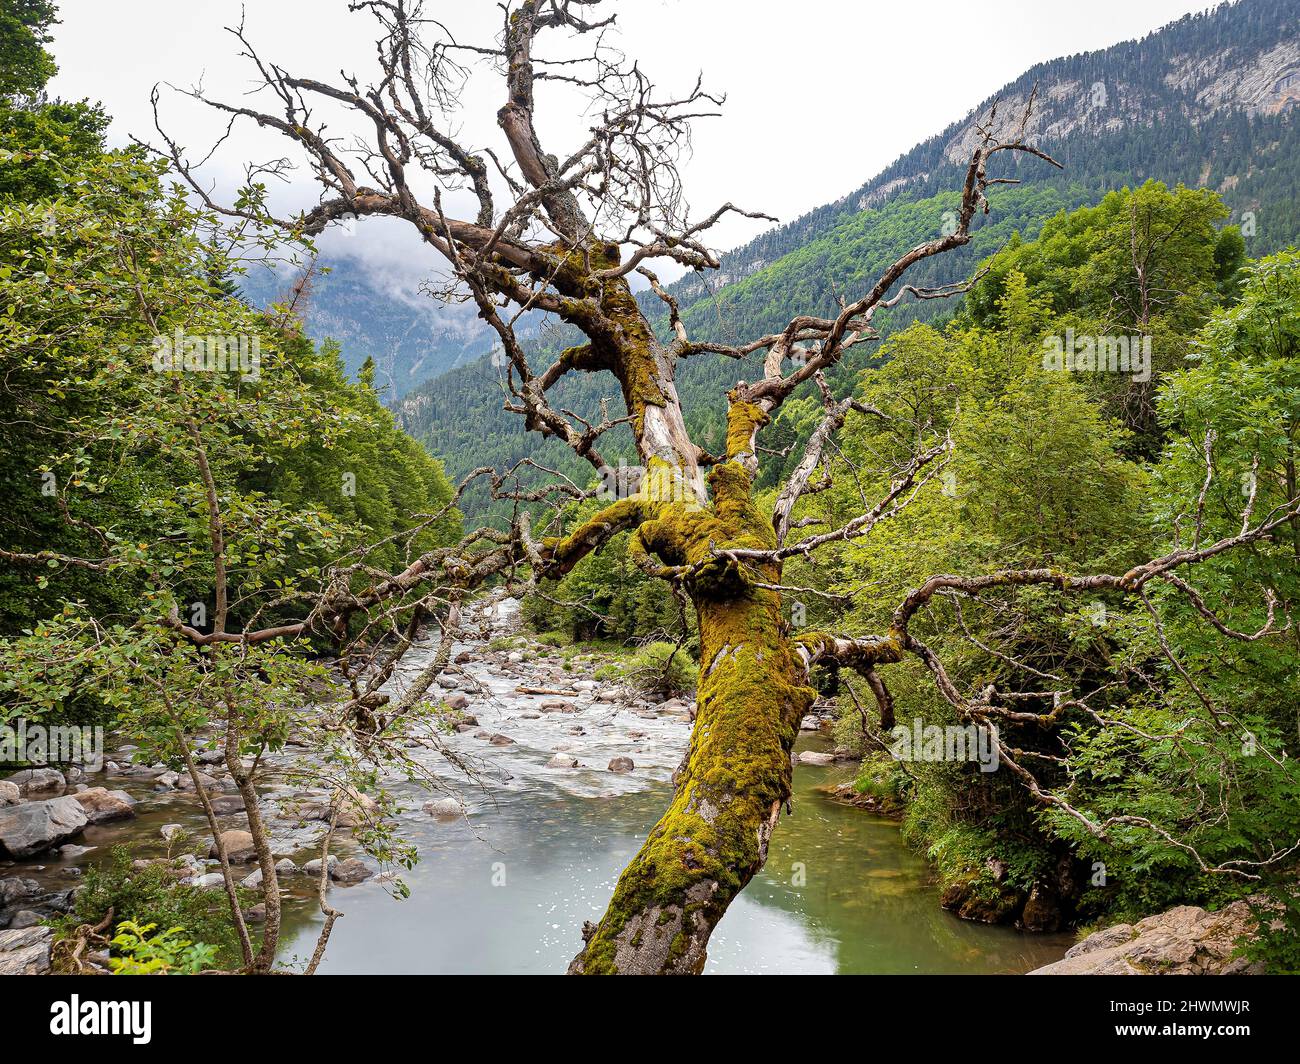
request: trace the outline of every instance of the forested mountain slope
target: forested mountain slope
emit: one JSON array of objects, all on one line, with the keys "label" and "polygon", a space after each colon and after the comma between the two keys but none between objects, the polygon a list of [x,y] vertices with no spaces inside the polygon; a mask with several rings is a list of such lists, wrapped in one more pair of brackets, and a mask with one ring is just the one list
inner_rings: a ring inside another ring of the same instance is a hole
[{"label": "forested mountain slope", "polygon": [[[935,283],[961,278],[1016,233],[1031,239],[1054,214],[1099,201],[1106,191],[1152,180],[1215,189],[1223,198],[1252,258],[1295,243],[1300,230],[1297,188],[1300,134],[1295,105],[1300,98],[1300,7],[1292,0],[1243,0],[1177,22],[1138,40],[1037,65],[938,135],[925,141],[850,194],[723,256],[719,272],[685,277],[671,287],[693,338],[743,340],[783,326],[793,313],[827,313],[839,297],[856,292],[901,250],[934,236],[955,206],[975,125],[999,99],[999,116],[1015,122],[1037,85],[1028,138],[1062,162],[1063,170],[1012,153],[998,175],[1021,181],[991,198],[993,209],[969,247],[918,266],[908,280]],[[501,464],[538,451],[536,439],[526,439],[521,420],[503,411],[501,373],[485,357],[411,391],[396,407],[402,424],[445,460],[452,476],[488,461]],[[727,359],[699,358],[681,367],[680,380],[689,415],[714,443],[722,430],[722,391],[747,371]],[[563,406],[593,411],[600,396],[617,394],[612,380],[602,375],[562,384]],[[952,306],[930,303],[896,313],[886,329],[921,315],[951,312]],[[545,447],[546,459],[579,473],[569,453]]]}]

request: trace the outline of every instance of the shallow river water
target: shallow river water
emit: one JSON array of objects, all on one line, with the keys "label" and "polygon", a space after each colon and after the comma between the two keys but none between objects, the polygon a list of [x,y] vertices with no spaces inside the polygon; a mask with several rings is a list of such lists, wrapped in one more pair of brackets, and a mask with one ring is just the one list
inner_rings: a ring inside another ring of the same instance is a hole
[{"label": "shallow river water", "polygon": [[[599,918],[619,873],[667,804],[670,774],[681,758],[691,727],[683,715],[596,700],[595,685],[538,658],[536,650],[511,663],[502,654],[465,666],[463,686],[484,732],[455,734],[447,743],[484,770],[475,784],[441,773],[464,801],[468,817],[438,821],[420,810],[427,795],[407,782],[393,785],[410,811],[402,815],[402,833],[419,847],[420,862],[403,876],[412,893],[399,901],[380,880],[331,889],[331,904],[346,914],[335,925],[322,973],[561,973],[579,948],[582,922]],[[818,789],[851,777],[851,766],[797,766],[793,815],[783,817],[774,835],[766,868],[734,903],[711,940],[708,973],[1021,973],[1058,959],[1071,942],[1069,935],[1034,935],[961,921],[941,909],[928,865],[906,847],[894,822],[833,801]],[[96,848],[75,863],[98,860],[112,844],[127,842],[140,857],[162,852],[158,829],[170,821],[202,833],[202,820],[193,797],[127,786],[143,799],[136,820],[87,828],[83,842]],[[310,957],[321,919],[305,877],[288,879],[281,959],[286,962]],[[520,694],[518,686],[570,684],[576,713],[539,712],[547,696]],[[39,878],[68,883],[65,859],[46,857]],[[417,647],[402,666],[408,678],[428,662],[432,647]],[[635,771],[616,775],[603,768],[614,755],[634,758]],[[577,769],[556,769],[545,764],[558,749],[581,761]],[[485,743],[485,733],[507,734],[515,744],[499,748]],[[826,746],[821,736],[804,735],[799,746]],[[29,875],[39,862],[20,862],[14,871]],[[291,854],[299,863],[313,855],[305,851]]]}]

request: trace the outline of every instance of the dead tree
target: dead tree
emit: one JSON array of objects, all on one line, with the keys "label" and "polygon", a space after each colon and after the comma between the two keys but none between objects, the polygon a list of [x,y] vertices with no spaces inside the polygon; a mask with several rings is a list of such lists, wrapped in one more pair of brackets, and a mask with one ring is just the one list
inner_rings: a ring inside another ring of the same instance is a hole
[{"label": "dead tree", "polygon": [[[840,528],[799,537],[793,508],[824,476],[823,449],[849,416],[880,416],[858,402],[832,395],[822,375],[854,346],[874,339],[873,316],[907,298],[935,298],[963,291],[960,283],[928,290],[903,283],[910,266],[967,244],[977,215],[988,210],[989,166],[1002,153],[1026,153],[1057,165],[1023,138],[1026,114],[1005,131],[995,109],[979,127],[954,223],[934,238],[907,251],[833,317],[797,315],[779,332],[731,345],[694,340],[650,265],[660,258],[700,271],[719,267],[706,235],[728,212],[761,218],[727,203],[693,222],[683,205],[676,163],[694,118],[715,112],[720,101],[697,84],[683,95],[662,95],[641,70],[607,48],[604,0],[518,0],[504,6],[500,37],[486,44],[463,42],[407,0],[356,0],[379,23],[378,74],[368,84],[346,74],[337,85],[297,76],[259,57],[242,28],[232,31],[263,83],[251,99],[271,102],[263,108],[188,94],[230,117],[280,132],[302,150],[323,190],[319,205],[297,217],[277,217],[262,208],[228,207],[211,196],[180,145],[163,133],[161,150],[214,212],[310,236],[343,219],[375,215],[404,219],[438,254],[494,333],[507,359],[508,406],[540,437],[556,438],[604,474],[601,437],[618,425],[629,425],[644,473],[636,494],[617,499],[576,529],[542,528],[533,505],[592,493],[560,478],[526,492],[509,474],[475,471],[521,505],[509,530],[481,529],[357,590],[358,567],[340,566],[307,618],[268,631],[285,638],[415,594],[453,602],[493,577],[514,588],[561,575],[620,533],[630,533],[630,553],[644,571],[677,585],[697,611],[700,639],[698,712],[687,755],[675,775],[673,801],[622,875],[601,923],[584,929],[585,944],[569,969],[575,973],[699,973],[715,924],[766,860],[769,839],[791,794],[791,745],[815,694],[807,679],[813,666],[833,661],[864,676],[886,714],[891,702],[879,670],[912,654],[924,661],[944,697],[970,719],[986,721],[1001,710],[995,691],[975,701],[957,689],[935,654],[910,632],[909,621],[936,593],[974,593],[989,586],[1044,582],[1076,593],[1100,588],[1137,595],[1153,580],[1177,581],[1173,570],[1268,534],[1297,510],[1246,526],[1234,541],[1163,557],[1122,575],[1073,578],[1048,570],[996,573],[978,581],[936,576],[901,603],[890,630],[870,637],[793,632],[782,612],[782,564],[826,545],[861,537],[899,511],[946,462],[950,442],[922,432],[882,498]],[[697,355],[762,359],[761,377],[729,390],[725,454],[709,454],[689,437],[675,381],[679,361]],[[754,502],[760,430],[803,385],[821,388],[826,411],[768,517]],[[564,156],[547,151],[538,132],[536,87],[558,82],[587,96],[593,121],[586,140]],[[505,86],[496,121],[505,151],[474,146],[457,134],[461,89],[473,66],[497,72]],[[624,399],[625,414],[593,423],[553,406],[549,393],[568,373],[611,373]],[[528,310],[551,314],[584,337],[544,367],[531,363],[516,327]],[[629,286],[633,271],[645,277],[666,308],[670,335],[659,337]],[[342,113],[365,137],[347,140],[328,132],[324,115]],[[357,705],[374,711],[385,703],[373,684],[353,689]],[[452,195],[472,201],[471,218],[445,209]],[[193,638],[270,639],[258,631],[206,636],[194,631]],[[1037,798],[1050,798],[1024,773]]]}]

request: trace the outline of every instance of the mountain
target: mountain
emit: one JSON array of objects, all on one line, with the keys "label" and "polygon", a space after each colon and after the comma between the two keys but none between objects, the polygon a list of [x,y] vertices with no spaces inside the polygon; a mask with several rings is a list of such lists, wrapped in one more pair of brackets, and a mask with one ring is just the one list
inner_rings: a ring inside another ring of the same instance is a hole
[{"label": "mountain", "polygon": [[[490,347],[492,334],[468,304],[446,304],[420,288],[425,282],[412,282],[409,272],[376,269],[362,259],[342,254],[323,254],[319,261],[328,268],[313,273],[305,298],[298,300],[308,335],[316,340],[332,339],[339,343],[348,373],[354,377],[369,356],[376,365],[375,384],[390,402],[401,397],[415,387],[455,367],[480,359]],[[256,265],[237,281],[242,295],[259,308],[286,299],[303,275],[299,268]],[[537,324],[525,322],[520,331],[525,335]]]},{"label": "mountain", "polygon": [[[1300,5],[1294,0],[1241,0],[1173,23],[1139,40],[1038,64],[942,132],[921,143],[849,194],[722,256],[720,271],[684,277],[673,285],[688,329],[696,338],[752,337],[782,327],[793,313],[829,313],[841,294],[857,292],[902,250],[934,236],[956,201],[976,126],[997,102],[1000,117],[1015,121],[1036,94],[1026,138],[1061,161],[1064,171],[1010,152],[1000,160],[997,175],[1021,181],[991,194],[992,213],[975,232],[971,246],[914,268],[907,280],[924,284],[961,278],[1016,233],[1030,239],[1056,213],[1099,201],[1106,191],[1154,179],[1219,191],[1242,231],[1249,256],[1257,256],[1295,243],[1300,235],[1300,117]],[[393,403],[403,425],[445,461],[452,476],[489,461],[499,464],[539,453],[547,463],[584,477],[583,465],[552,442],[541,447],[523,432],[521,420],[502,411],[501,375],[484,358],[412,389]],[[706,448],[721,442],[724,387],[753,371],[731,361],[704,357],[686,361],[678,375],[691,426]],[[611,377],[603,374],[566,380],[558,389],[557,405],[587,412],[618,391]],[[928,303],[895,312],[885,326],[947,311]],[[663,317],[653,296],[642,297],[655,320]],[[846,375],[861,365],[866,355],[842,368]],[[552,338],[555,351],[565,343],[563,335]]]}]

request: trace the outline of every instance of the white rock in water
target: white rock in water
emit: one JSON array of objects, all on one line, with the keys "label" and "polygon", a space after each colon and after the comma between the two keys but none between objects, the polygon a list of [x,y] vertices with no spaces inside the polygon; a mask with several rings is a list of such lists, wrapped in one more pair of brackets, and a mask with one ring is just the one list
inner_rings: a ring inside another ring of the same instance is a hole
[{"label": "white rock in water", "polygon": [[836,760],[835,754],[817,751],[806,750],[799,753],[798,760],[800,764],[807,764],[817,766],[825,766],[833,764]]},{"label": "white rock in water", "polygon": [[557,753],[547,762],[546,767],[551,768],[570,769],[579,767],[579,761],[570,755],[561,753]]},{"label": "white rock in water", "polygon": [[427,801],[422,808],[423,812],[440,820],[452,820],[459,819],[463,813],[461,805],[454,797],[443,797]]}]

